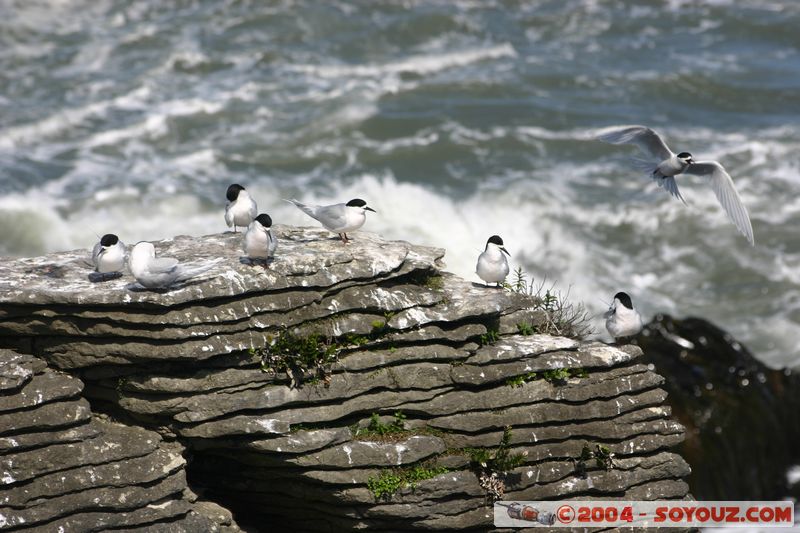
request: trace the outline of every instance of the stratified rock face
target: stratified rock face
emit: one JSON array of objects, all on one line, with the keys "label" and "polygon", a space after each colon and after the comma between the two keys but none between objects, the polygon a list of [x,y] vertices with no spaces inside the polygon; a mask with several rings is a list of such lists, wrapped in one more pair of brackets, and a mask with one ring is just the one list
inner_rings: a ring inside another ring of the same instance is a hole
[{"label": "stratified rock face", "polygon": [[34,528],[51,531],[102,531],[112,528],[135,528],[141,531],[237,531],[232,522],[206,516],[204,507],[197,513],[194,498],[186,482],[183,446],[176,442],[166,443],[156,432],[109,422],[93,417],[87,401],[80,396],[84,385],[77,378],[49,369],[41,359],[0,349],[0,531]]},{"label": "stratified rock face", "polygon": [[680,447],[680,452],[693,466],[690,484],[694,495],[703,500],[772,500],[784,498],[789,492],[786,475],[787,470],[800,462],[800,382],[797,375],[787,371],[770,369],[760,362],[742,345],[725,332],[707,321],[697,318],[677,319],[659,314],[644,330],[637,341],[645,350],[645,359],[670,378],[663,387],[669,392],[669,402],[676,416],[687,428],[687,439]]},{"label": "stratified rock face", "polygon": [[[158,253],[185,261],[209,257],[225,257],[226,263],[196,283],[168,292],[133,291],[130,277],[91,284],[82,253],[68,253],[21,261],[0,261],[0,343],[33,353],[55,366],[79,376],[86,384],[83,394],[97,407],[131,423],[151,428],[189,448],[193,458],[188,468],[190,483],[237,513],[237,519],[255,530],[436,529],[487,529],[493,513],[479,479],[486,469],[475,461],[474,449],[485,448],[495,453],[506,427],[511,426],[510,453],[524,454],[523,463],[504,476],[505,499],[535,500],[585,496],[642,499],[687,497],[688,465],[669,449],[683,439],[683,431],[664,406],[663,379],[636,361],[641,351],[539,334],[523,336],[516,332],[542,329],[551,319],[526,296],[476,285],[440,271],[443,251],[356,233],[347,247],[323,231],[277,228],[280,249],[267,269],[240,261],[240,235],[224,234],[195,239],[183,237],[156,245]],[[260,357],[250,352],[290,333],[295,340],[317,335],[336,348],[338,359],[318,381],[262,371]],[[390,472],[402,476],[415,466],[442,473],[377,499],[367,485]],[[365,430],[373,413],[388,425],[399,411],[404,430],[384,437]],[[580,458],[583,451],[601,445],[615,455],[606,468]],[[583,369],[587,373],[557,381],[542,379],[557,368]],[[0,371],[0,383],[19,379]]]}]

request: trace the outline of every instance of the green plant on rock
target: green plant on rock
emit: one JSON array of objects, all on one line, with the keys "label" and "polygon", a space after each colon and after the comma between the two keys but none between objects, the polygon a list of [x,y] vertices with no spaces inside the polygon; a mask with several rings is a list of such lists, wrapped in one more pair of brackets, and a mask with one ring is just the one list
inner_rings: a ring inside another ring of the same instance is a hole
[{"label": "green plant on rock", "polygon": [[597,444],[593,453],[597,467],[607,470],[611,470],[615,466],[614,459],[615,454],[606,446]]},{"label": "green plant on rock", "polygon": [[433,290],[444,290],[444,280],[443,276],[439,275],[429,275],[426,279],[422,285]]},{"label": "green plant on rock", "polygon": [[506,384],[512,387],[512,388],[521,387],[526,383],[533,380],[537,378],[537,372],[530,372],[525,374],[506,379]]},{"label": "green plant on rock", "polygon": [[495,449],[477,448],[470,448],[463,450],[469,455],[471,466],[478,471],[479,481],[489,500],[494,501],[502,498],[505,490],[505,475],[511,470],[519,466],[524,462],[525,454],[519,453],[510,453],[509,448],[512,437],[512,426],[505,426],[499,446]]},{"label": "green plant on rock", "polygon": [[581,453],[578,459],[571,459],[575,466],[576,474],[581,477],[586,477],[587,462],[594,459],[597,467],[607,470],[610,470],[616,466],[614,459],[615,454],[606,446],[597,443],[593,451],[588,443],[584,443]]},{"label": "green plant on rock", "polygon": [[500,339],[500,335],[498,330],[494,329],[488,329],[486,333],[480,335],[479,341],[481,346],[492,345],[496,343]]},{"label": "green plant on rock", "polygon": [[400,433],[405,431],[405,423],[406,417],[400,410],[394,413],[394,420],[388,424],[381,422],[380,417],[377,413],[372,413],[370,417],[370,421],[366,428],[357,428],[354,432],[354,437],[365,436],[383,436],[395,433]]},{"label": "green plant on rock", "polygon": [[290,378],[290,386],[298,387],[306,380],[316,383],[324,382],[326,386],[330,383],[330,372],[332,364],[338,360],[338,353],[342,347],[331,339],[327,339],[318,334],[312,334],[305,337],[298,336],[288,330],[284,330],[274,337],[268,337],[269,343],[263,348],[254,350],[260,356],[262,371],[273,374],[285,373]]},{"label": "green plant on rock", "polygon": [[544,311],[545,323],[536,327],[528,324],[520,334],[530,334],[536,332],[546,334],[582,338],[592,333],[593,329],[590,324],[591,317],[582,303],[573,303],[569,301],[569,290],[564,293],[555,289],[555,283],[546,287],[547,279],[537,284],[528,281],[528,277],[519,266],[514,272],[511,282],[504,284],[505,289],[531,297],[532,302],[531,309]]},{"label": "green plant on rock", "polygon": [[574,369],[570,368],[558,368],[556,369],[550,369],[542,372],[542,378],[551,383],[559,385],[566,383],[566,380],[572,377],[576,377],[580,378],[585,377],[589,374],[585,369],[579,368]]},{"label": "green plant on rock", "polygon": [[450,471],[447,467],[439,466],[431,466],[417,465],[413,467],[405,468],[385,469],[381,470],[378,476],[371,476],[367,481],[367,487],[373,494],[376,499],[389,499],[401,488],[409,487],[414,491],[418,482],[435,477],[446,472]]},{"label": "green plant on rock", "polygon": [[536,328],[531,324],[526,322],[516,323],[517,330],[520,335],[528,336],[536,333]]}]

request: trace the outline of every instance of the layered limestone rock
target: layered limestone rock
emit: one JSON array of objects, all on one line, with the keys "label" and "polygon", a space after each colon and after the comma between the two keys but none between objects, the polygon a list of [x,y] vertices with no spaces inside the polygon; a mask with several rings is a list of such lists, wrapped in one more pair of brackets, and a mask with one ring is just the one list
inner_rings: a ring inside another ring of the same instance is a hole
[{"label": "layered limestone rock", "polygon": [[48,368],[41,359],[0,349],[0,530],[97,531],[129,528],[153,532],[238,531],[228,512],[209,502],[199,503],[187,486],[183,446],[176,442],[165,442],[156,432],[114,423],[92,415],[87,401],[81,397],[83,386],[80,380]]},{"label": "layered limestone rock", "polygon": [[[641,351],[532,332],[556,330],[552,317],[528,296],[477,285],[441,271],[443,250],[389,241],[358,232],[347,247],[324,231],[278,227],[279,250],[270,266],[251,265],[240,256],[240,236],[229,233],[198,238],[180,237],[156,244],[158,254],[188,260],[223,256],[225,263],[201,279],[173,291],[140,291],[129,276],[93,283],[83,250],[18,261],[0,260],[0,343],[34,355],[85,382],[84,396],[97,408],[129,423],[152,429],[190,449],[189,482],[258,530],[264,527],[338,531],[351,528],[400,529],[488,529],[493,518],[488,496],[499,479],[504,499],[611,498],[646,499],[687,497],[688,464],[669,450],[683,439],[683,428],[670,419],[660,376],[636,361]],[[296,362],[289,376],[276,353],[304,353],[316,345],[329,361],[314,372],[303,373]],[[496,459],[505,453],[521,459],[505,468]],[[386,491],[391,479],[409,480],[415,479]]]}]

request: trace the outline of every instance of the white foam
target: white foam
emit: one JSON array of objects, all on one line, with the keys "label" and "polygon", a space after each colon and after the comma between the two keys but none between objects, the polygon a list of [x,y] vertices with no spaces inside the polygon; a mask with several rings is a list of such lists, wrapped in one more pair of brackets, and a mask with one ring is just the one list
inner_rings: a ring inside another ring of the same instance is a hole
[{"label": "white foam", "polygon": [[451,52],[441,52],[412,56],[402,60],[378,64],[324,65],[300,64],[287,66],[287,70],[305,73],[324,78],[350,78],[355,76],[359,77],[380,78],[388,75],[412,72],[423,75],[437,72],[450,68],[463,66],[480,61],[505,57],[516,57],[517,53],[511,43],[505,43],[494,46],[467,49]]}]

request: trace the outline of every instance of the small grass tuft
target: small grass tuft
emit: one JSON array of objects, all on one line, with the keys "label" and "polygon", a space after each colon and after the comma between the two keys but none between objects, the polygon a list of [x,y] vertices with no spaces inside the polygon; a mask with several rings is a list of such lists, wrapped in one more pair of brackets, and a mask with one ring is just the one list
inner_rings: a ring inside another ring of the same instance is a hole
[{"label": "small grass tuft", "polygon": [[513,388],[522,387],[524,384],[537,378],[537,372],[529,372],[529,373],[506,379],[506,384]]},{"label": "small grass tuft", "polygon": [[590,324],[591,317],[582,303],[573,303],[569,301],[569,289],[564,293],[555,289],[555,283],[546,287],[547,279],[537,284],[528,281],[528,277],[519,266],[514,272],[512,281],[503,285],[508,290],[532,297],[533,303],[532,309],[545,311],[546,321],[542,326],[534,326],[530,324],[517,324],[520,334],[527,335],[538,333],[576,338],[583,338],[594,332]]},{"label": "small grass tuft", "polygon": [[489,329],[486,333],[480,335],[479,341],[481,346],[492,345],[496,343],[500,338],[500,334],[498,330]]},{"label": "small grass tuft", "polygon": [[529,323],[523,322],[516,324],[517,330],[520,335],[528,336],[536,333],[535,327]]},{"label": "small grass tuft", "polygon": [[588,443],[584,443],[581,453],[578,459],[571,459],[575,466],[576,474],[581,477],[586,477],[587,462],[594,459],[597,467],[607,470],[610,470],[616,467],[614,460],[615,454],[606,446],[597,443],[593,451]]},{"label": "small grass tuft", "polygon": [[367,487],[373,494],[376,500],[383,499],[388,500],[400,489],[406,487],[410,487],[414,490],[418,482],[435,477],[446,472],[451,471],[446,467],[427,467],[423,465],[417,465],[410,468],[385,469],[381,470],[378,476],[368,478]]}]

